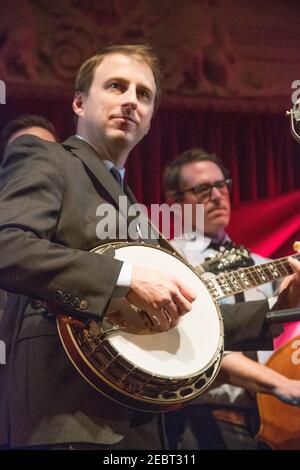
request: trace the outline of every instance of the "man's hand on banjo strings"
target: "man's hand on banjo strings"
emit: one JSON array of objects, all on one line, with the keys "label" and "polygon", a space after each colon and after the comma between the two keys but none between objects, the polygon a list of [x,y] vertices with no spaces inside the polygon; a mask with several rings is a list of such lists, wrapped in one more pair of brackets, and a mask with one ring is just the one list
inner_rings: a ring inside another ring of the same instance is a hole
[{"label": "man's hand on banjo strings", "polygon": [[178,324],[180,317],[190,311],[192,307],[192,303],[196,298],[195,292],[181,281],[174,277],[158,271],[134,267],[132,275],[131,286],[127,296],[128,301],[145,312],[146,312],[152,330],[159,332],[167,331],[173,328]]}]

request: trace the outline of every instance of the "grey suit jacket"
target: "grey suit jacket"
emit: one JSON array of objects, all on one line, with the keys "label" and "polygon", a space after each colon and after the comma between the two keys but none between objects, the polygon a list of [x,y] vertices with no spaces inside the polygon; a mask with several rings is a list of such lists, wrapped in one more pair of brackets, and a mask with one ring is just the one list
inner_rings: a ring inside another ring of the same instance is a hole
[{"label": "grey suit jacket", "polygon": [[122,438],[129,424],[131,411],[102,397],[83,380],[69,362],[61,346],[54,322],[39,312],[30,298],[57,302],[71,311],[101,316],[113,292],[122,264],[110,257],[89,252],[92,248],[104,242],[96,237],[96,210],[99,204],[110,202],[118,209],[118,196],[122,194],[120,188],[98,156],[88,144],[73,137],[67,140],[63,145],[47,143],[35,137],[23,136],[16,140],[9,148],[1,174],[0,221],[1,287],[17,294],[11,295],[2,319],[0,337],[6,342],[9,362],[5,367],[5,387],[1,387],[1,419],[0,432],[4,441],[9,433],[12,446],[36,445],[61,442],[115,443]]},{"label": "grey suit jacket", "polygon": [[[7,345],[8,364],[1,371],[3,378],[0,390],[0,444],[7,442],[9,435],[11,446],[39,445],[68,442],[82,442],[112,444],[122,439],[130,425],[131,410],[103,397],[84,381],[71,364],[65,354],[57,334],[55,321],[39,310],[34,299],[56,302],[73,313],[101,316],[113,293],[122,263],[107,256],[88,251],[103,242],[96,237],[97,216],[96,211],[99,205],[109,201],[119,213],[118,198],[122,191],[94,150],[86,143],[72,136],[64,144],[50,143],[31,136],[24,136],[17,139],[8,149],[0,175],[0,287],[11,292],[0,325],[0,337]],[[270,346],[270,335],[265,327],[264,314],[268,310],[265,302],[243,308],[243,318],[249,317],[247,330],[240,331],[241,322],[235,320],[241,306],[225,307],[225,328],[231,341],[225,346],[231,349],[243,347],[243,340],[249,341],[244,348]],[[127,223],[120,217],[120,223]]]}]

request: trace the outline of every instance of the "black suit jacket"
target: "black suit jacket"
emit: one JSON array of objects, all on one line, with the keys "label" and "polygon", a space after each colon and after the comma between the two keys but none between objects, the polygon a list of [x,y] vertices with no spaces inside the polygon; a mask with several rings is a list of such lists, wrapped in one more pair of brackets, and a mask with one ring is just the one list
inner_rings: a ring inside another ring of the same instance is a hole
[{"label": "black suit jacket", "polygon": [[[82,442],[112,444],[122,439],[130,425],[131,410],[104,398],[82,379],[66,357],[57,334],[55,322],[40,311],[33,299],[39,299],[59,303],[71,312],[101,316],[113,293],[122,263],[108,256],[98,254],[88,251],[103,242],[96,236],[97,216],[97,206],[107,202],[111,203],[119,216],[118,198],[122,191],[97,154],[88,144],[74,137],[67,140],[64,144],[50,143],[31,136],[24,136],[17,139],[8,149],[0,176],[0,287],[11,292],[0,326],[0,338],[7,343],[8,362],[4,370],[3,385],[0,390],[0,444],[7,441],[9,434],[11,446],[39,445],[68,442]],[[254,303],[242,311],[248,329],[241,331],[239,327],[242,322],[235,319],[241,313],[241,306],[224,307],[226,339],[230,336],[232,341],[226,344],[227,349],[241,348],[246,337],[251,336],[251,347],[270,348],[269,335],[264,325],[264,315],[267,309],[266,303]],[[243,349],[250,349],[248,341]],[[120,222],[126,223],[121,213]]]}]

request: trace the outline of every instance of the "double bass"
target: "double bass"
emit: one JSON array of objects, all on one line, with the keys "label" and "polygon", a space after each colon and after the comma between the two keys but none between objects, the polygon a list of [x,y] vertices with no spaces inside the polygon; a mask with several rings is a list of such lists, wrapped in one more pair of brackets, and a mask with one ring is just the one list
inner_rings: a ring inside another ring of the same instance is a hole
[{"label": "double bass", "polygon": [[[257,435],[257,439],[265,443],[274,450],[300,450],[300,405],[298,407],[286,404],[273,396],[265,394],[257,393],[257,400],[261,424]],[[296,336],[274,352],[267,362],[267,366],[291,379],[300,380],[300,336]]]},{"label": "double bass", "polygon": [[[256,438],[265,443],[273,449],[280,450],[300,450],[300,407],[285,404],[274,397],[269,395],[258,393],[257,398],[261,424]],[[297,335],[274,352],[265,365],[291,379],[300,380],[300,336]],[[299,125],[300,123],[300,99],[298,99],[291,110],[286,113],[290,118],[291,133],[294,139],[300,143]],[[300,242],[295,242],[294,247],[295,252],[300,250]]]}]

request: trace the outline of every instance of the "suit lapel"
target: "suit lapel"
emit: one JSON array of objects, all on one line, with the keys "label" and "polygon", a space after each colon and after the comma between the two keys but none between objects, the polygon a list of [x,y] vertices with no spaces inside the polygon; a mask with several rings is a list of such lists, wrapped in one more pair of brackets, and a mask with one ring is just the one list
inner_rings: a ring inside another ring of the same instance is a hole
[{"label": "suit lapel", "polygon": [[119,196],[127,196],[130,201],[135,200],[133,194],[129,189],[130,197],[122,191],[119,185],[113,177],[106,166],[102,161],[98,153],[86,142],[74,136],[70,136],[62,145],[76,157],[80,159],[97,180],[104,188],[113,200],[125,218],[127,214],[119,204]]},{"label": "suit lapel", "polygon": [[135,197],[134,194],[128,185],[125,183],[124,191],[130,201],[131,204],[137,204],[138,202]]},{"label": "suit lapel", "polygon": [[[104,188],[113,200],[118,208],[129,224],[135,217],[133,216],[128,216],[128,212],[123,210],[126,209],[119,204],[119,197],[126,195],[129,202],[129,207],[133,204],[137,204],[138,202],[130,188],[126,184],[123,192],[118,184],[102,161],[98,153],[85,141],[74,136],[71,136],[62,144],[70,153],[81,160],[85,166],[93,175],[96,179]],[[149,240],[146,234],[143,233],[143,239],[146,240],[152,244],[157,244],[157,239]],[[144,219],[146,224],[149,224],[148,217],[142,213],[141,217]],[[152,231],[151,225],[148,225],[148,234]]]}]

